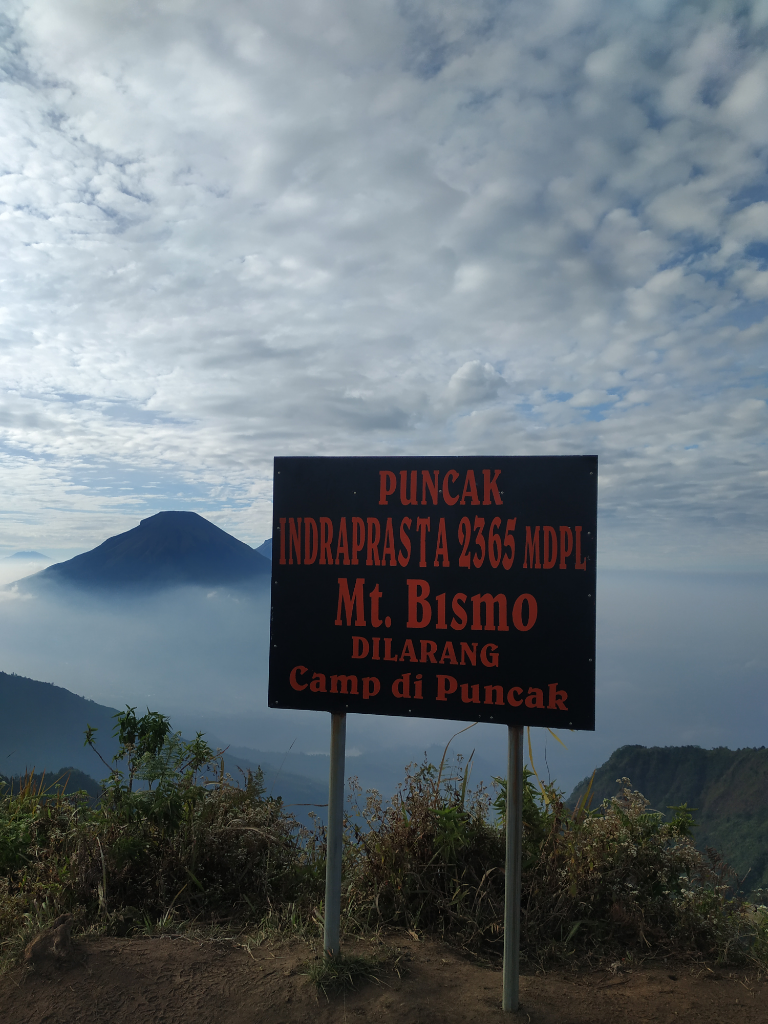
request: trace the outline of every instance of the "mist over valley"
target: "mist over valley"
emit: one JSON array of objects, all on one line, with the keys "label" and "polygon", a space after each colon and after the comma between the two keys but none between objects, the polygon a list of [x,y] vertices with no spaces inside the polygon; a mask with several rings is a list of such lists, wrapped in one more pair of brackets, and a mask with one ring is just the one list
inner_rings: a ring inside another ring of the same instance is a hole
[{"label": "mist over valley", "polygon": [[[163,513],[75,558],[22,579],[0,591],[0,647],[4,672],[49,682],[106,707],[120,709],[128,705],[163,712],[186,736],[202,730],[213,746],[226,747],[245,760],[276,766],[326,785],[330,724],[328,714],[267,708],[270,589],[269,559],[193,513]],[[765,684],[768,649],[763,610],[768,604],[768,581],[763,575],[598,570],[597,727],[595,733],[559,733],[565,747],[545,730],[532,730],[534,764],[543,778],[553,779],[567,793],[620,745],[761,746],[766,736]],[[390,796],[408,763],[439,756],[451,736],[469,724],[348,715],[347,773]],[[506,729],[480,724],[455,739],[450,752],[474,757],[473,782],[505,773]],[[17,753],[27,766],[43,767],[39,747]],[[56,770],[64,763],[54,757],[45,767]],[[12,752],[0,748],[0,762]]]}]

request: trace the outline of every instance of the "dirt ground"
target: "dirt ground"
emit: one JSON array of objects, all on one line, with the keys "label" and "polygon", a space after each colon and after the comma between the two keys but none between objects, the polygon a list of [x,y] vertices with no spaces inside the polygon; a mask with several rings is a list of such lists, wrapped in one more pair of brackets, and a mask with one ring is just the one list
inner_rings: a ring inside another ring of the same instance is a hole
[{"label": "dirt ground", "polygon": [[[521,979],[521,1010],[513,1016],[501,1012],[501,973],[468,960],[451,947],[397,933],[387,938],[388,948],[399,950],[401,977],[389,966],[380,983],[368,983],[354,992],[326,998],[303,972],[311,952],[300,942],[264,945],[249,950],[227,943],[168,936],[144,939],[74,938],[64,951],[51,951],[0,979],[0,1020],[5,1024],[303,1024],[370,1021],[388,1024],[450,1024],[517,1020],[529,1024],[599,1024],[691,1021],[703,1024],[766,1024],[768,1020],[768,982],[763,974],[695,965],[665,963],[628,968],[617,963],[610,969],[580,973],[524,973]],[[384,947],[361,943],[345,945],[343,952],[381,955]]]}]

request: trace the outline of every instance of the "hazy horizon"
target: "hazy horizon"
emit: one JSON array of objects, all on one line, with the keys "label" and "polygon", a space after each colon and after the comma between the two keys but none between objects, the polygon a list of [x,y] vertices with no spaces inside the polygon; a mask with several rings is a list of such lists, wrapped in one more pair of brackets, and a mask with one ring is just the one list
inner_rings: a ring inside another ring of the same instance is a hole
[{"label": "hazy horizon", "polygon": [[[0,649],[5,670],[56,684],[108,706],[136,705],[169,714],[175,728],[191,732],[199,728],[228,744],[266,751],[320,753],[328,749],[328,715],[266,708],[269,613],[269,589],[267,580],[258,592],[250,594],[192,587],[172,589],[141,597],[121,597],[57,591],[25,597],[6,592],[0,615]],[[642,572],[602,570],[598,574],[597,637],[597,727],[595,733],[559,733],[566,750],[544,730],[533,730],[535,767],[568,789],[605,760],[615,748],[629,742],[649,745],[760,746],[765,742],[768,711],[764,697],[768,652],[763,610],[768,606],[768,575]],[[411,751],[415,760],[429,743],[444,744],[462,723],[349,715],[348,747],[361,752]],[[506,729],[480,724],[456,745],[466,753],[476,747],[504,773]]]}]

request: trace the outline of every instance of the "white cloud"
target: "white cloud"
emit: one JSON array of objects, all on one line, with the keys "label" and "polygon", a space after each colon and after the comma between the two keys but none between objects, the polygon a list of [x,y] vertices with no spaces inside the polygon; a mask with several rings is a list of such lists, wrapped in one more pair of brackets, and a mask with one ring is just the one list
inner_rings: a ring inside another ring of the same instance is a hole
[{"label": "white cloud", "polygon": [[738,119],[753,140],[764,142],[768,139],[768,129],[765,128],[764,119],[761,115],[768,101],[768,60],[764,56],[739,76],[729,94],[722,104],[722,112],[726,117]]},{"label": "white cloud", "polygon": [[617,396],[608,393],[604,391],[593,389],[586,389],[571,397],[568,404],[577,408],[587,408],[600,406],[608,403],[612,403],[617,400]]},{"label": "white cloud", "polygon": [[768,270],[759,271],[753,267],[742,267],[733,274],[733,281],[739,288],[742,294],[748,299],[759,301],[768,299]]},{"label": "white cloud", "polygon": [[451,399],[456,405],[477,404],[495,398],[506,382],[490,363],[483,363],[479,360],[470,360],[459,367],[451,377],[448,383],[448,392]]}]

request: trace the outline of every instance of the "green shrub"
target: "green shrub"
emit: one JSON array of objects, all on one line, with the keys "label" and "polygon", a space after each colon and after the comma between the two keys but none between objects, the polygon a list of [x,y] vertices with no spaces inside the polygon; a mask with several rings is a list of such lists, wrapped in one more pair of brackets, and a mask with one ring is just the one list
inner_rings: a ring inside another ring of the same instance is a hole
[{"label": "green shrub", "polygon": [[482,789],[468,792],[465,773],[447,777],[435,766],[425,763],[407,770],[405,780],[394,800],[385,804],[377,793],[370,793],[356,820],[350,823],[346,862],[347,883],[345,893],[348,916],[368,925],[392,924],[453,937],[468,945],[479,946],[492,939],[491,933],[499,928],[495,908],[503,894],[504,835],[489,822],[490,796]]},{"label": "green shrub", "polygon": [[[553,786],[536,789],[526,769],[523,790],[522,954],[530,959],[692,952],[732,958],[751,954],[765,958],[766,926],[747,914],[741,901],[731,897],[727,867],[698,853],[690,837],[693,819],[688,807],[675,808],[675,817],[667,823],[625,779],[623,793],[592,811],[581,806],[571,813]],[[485,792],[467,793],[465,782],[446,784],[434,767],[426,763],[408,772],[404,786],[389,805],[372,793],[362,811],[363,824],[352,830],[346,865],[347,916],[364,923],[397,924],[442,935],[475,951],[500,949],[503,942],[505,785],[501,784],[495,802],[496,824],[488,820],[489,799]]]},{"label": "green shrub", "polygon": [[523,915],[526,946],[532,950],[567,951],[570,945],[585,950],[622,949],[678,951],[684,949],[711,953],[722,947],[737,906],[728,897],[728,884],[696,849],[690,837],[692,819],[686,808],[682,808],[671,822],[665,823],[661,814],[649,810],[647,800],[626,784],[621,796],[605,801],[595,812],[581,808],[569,813],[558,794],[550,791],[548,834],[544,837],[536,863],[523,877]]},{"label": "green shrub", "polygon": [[[92,808],[82,794],[49,796],[26,780],[18,794],[0,796],[0,943],[25,926],[28,917],[45,904],[57,912],[72,911],[80,922],[120,932],[174,918],[187,921],[258,920],[273,909],[303,899],[307,907],[320,903],[319,872],[312,868],[306,836],[278,799],[266,798],[260,773],[247,773],[238,786],[223,771],[200,736],[189,744],[171,732],[166,719],[148,712],[151,728],[129,708],[118,716],[116,735],[121,744],[98,806]],[[88,729],[86,742],[94,744],[94,730]],[[136,780],[144,781],[148,788],[135,789]]]}]

